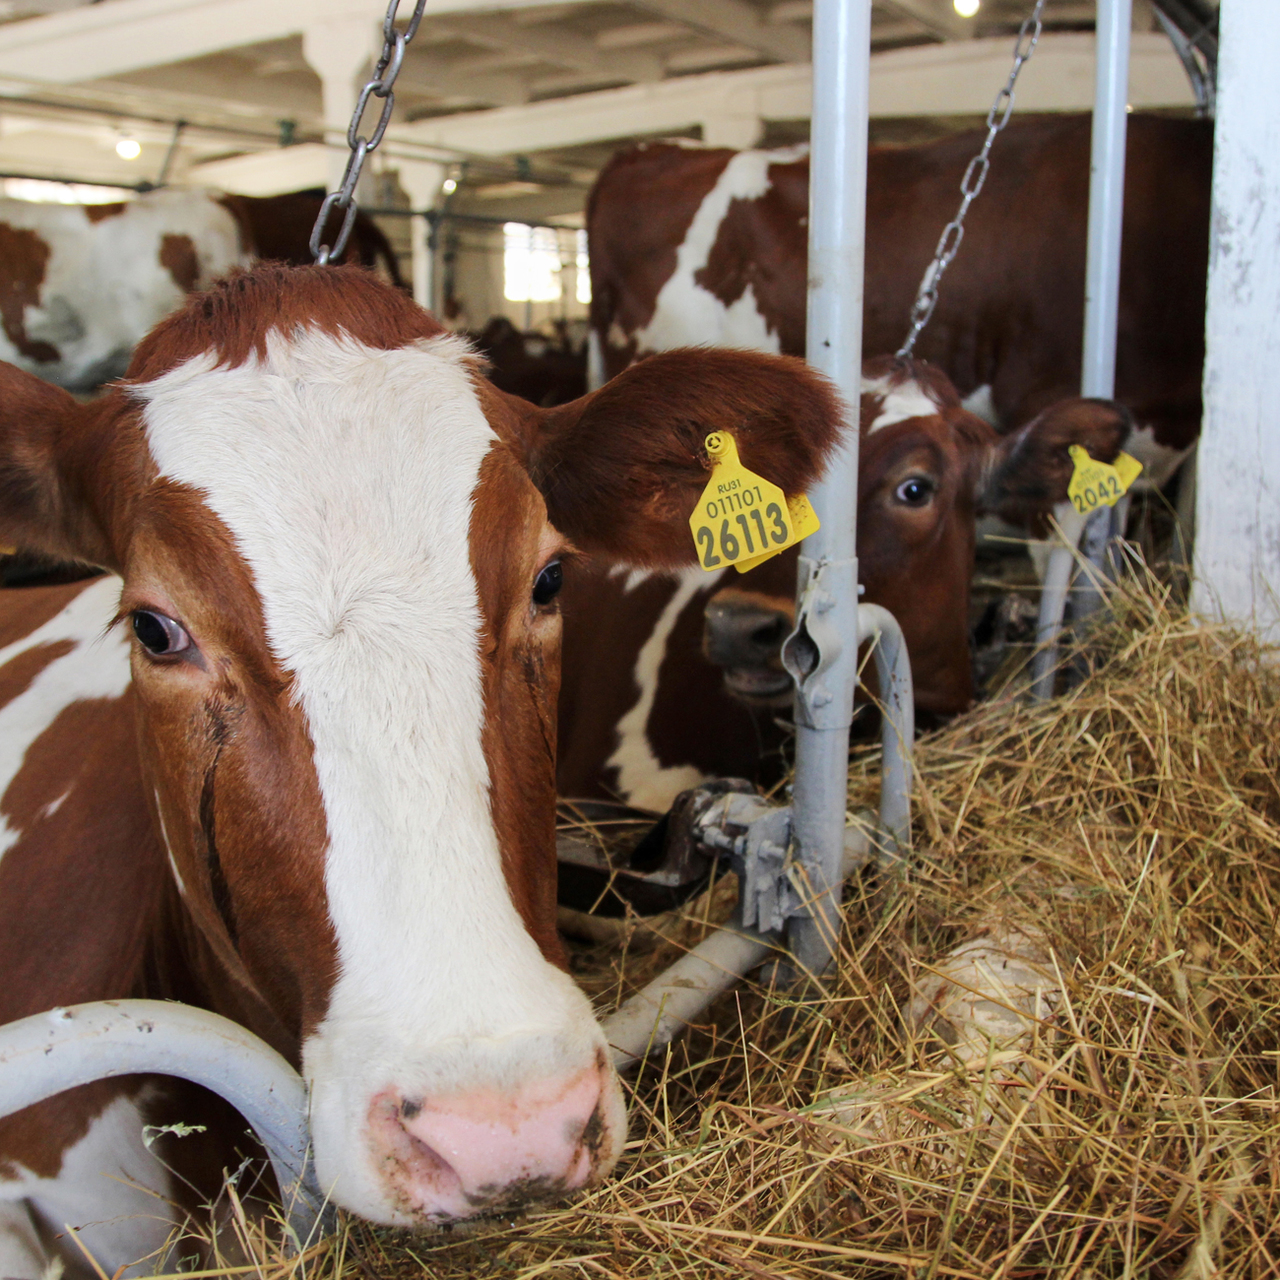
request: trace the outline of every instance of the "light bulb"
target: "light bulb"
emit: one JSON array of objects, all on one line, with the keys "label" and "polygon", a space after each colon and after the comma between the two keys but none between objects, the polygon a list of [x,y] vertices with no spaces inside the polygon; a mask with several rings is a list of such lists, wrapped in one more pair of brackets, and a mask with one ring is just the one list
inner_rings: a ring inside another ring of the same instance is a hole
[{"label": "light bulb", "polygon": [[129,137],[122,137],[117,142],[115,148],[117,155],[121,158],[127,160],[135,160],[141,155],[141,145],[137,140]]},{"label": "light bulb", "polygon": [[445,179],[442,185],[442,189],[446,195],[451,194],[457,189],[458,184],[456,179],[450,177]]},{"label": "light bulb", "polygon": [[953,0],[953,6],[955,10],[961,17],[970,18],[976,15],[980,7],[980,0]]}]

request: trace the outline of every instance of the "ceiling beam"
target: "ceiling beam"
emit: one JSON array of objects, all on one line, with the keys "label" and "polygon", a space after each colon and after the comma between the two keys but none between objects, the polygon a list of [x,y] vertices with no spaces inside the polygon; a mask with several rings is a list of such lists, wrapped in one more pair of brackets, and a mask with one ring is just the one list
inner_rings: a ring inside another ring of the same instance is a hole
[{"label": "ceiling beam", "polygon": [[[811,71],[808,65],[785,64],[734,72],[711,72],[486,112],[459,114],[393,128],[389,137],[478,154],[508,155],[686,129],[727,117],[793,120],[809,118],[811,107]],[[1010,52],[1006,37],[903,48],[871,55],[870,112],[874,118],[986,114],[994,91],[1007,77]],[[1092,108],[1095,38],[1087,33],[1044,34],[1019,83],[1018,111],[1086,111]],[[1130,100],[1136,108],[1192,107],[1195,103],[1180,62],[1163,34],[1134,34],[1131,45]]]},{"label": "ceiling beam", "polygon": [[811,57],[811,41],[805,34],[787,26],[768,24],[756,9],[741,0],[697,0],[696,4],[687,0],[635,0],[638,7],[680,23],[684,26],[721,40],[726,39],[781,62],[808,62]]},{"label": "ceiling beam", "polygon": [[[143,68],[183,61],[233,48],[287,37],[331,19],[364,16],[377,23],[386,12],[384,0],[203,0],[114,0],[107,4],[90,4],[45,16],[0,25],[0,76],[33,83],[71,84],[123,74]],[[432,0],[432,16],[532,8],[546,0]],[[574,5],[591,0],[566,0]]]},{"label": "ceiling beam", "polygon": [[448,30],[456,37],[494,49],[534,55],[550,64],[588,73],[602,80],[617,80],[637,82],[654,81],[663,78],[662,62],[654,54],[633,52],[606,54],[593,40],[563,28],[552,30],[536,26],[516,24],[504,16],[491,14],[469,14],[463,22],[433,23],[433,30]]},{"label": "ceiling beam", "polygon": [[926,28],[931,34],[940,39],[967,39],[973,35],[974,20],[960,17],[948,0],[876,0],[882,7],[914,20]]}]

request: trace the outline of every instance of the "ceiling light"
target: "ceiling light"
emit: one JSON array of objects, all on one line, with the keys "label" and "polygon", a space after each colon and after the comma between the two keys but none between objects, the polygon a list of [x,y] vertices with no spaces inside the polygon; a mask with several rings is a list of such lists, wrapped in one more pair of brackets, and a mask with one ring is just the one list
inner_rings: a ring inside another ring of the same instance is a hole
[{"label": "ceiling light", "polygon": [[115,148],[117,155],[121,158],[127,160],[135,160],[141,155],[141,145],[136,139],[129,137],[122,137],[117,141]]},{"label": "ceiling light", "polygon": [[953,6],[955,10],[961,17],[968,18],[975,16],[980,7],[980,0],[953,0]]},{"label": "ceiling light", "polygon": [[456,179],[450,177],[445,179],[442,185],[443,192],[447,195],[452,194],[457,188],[458,184]]}]

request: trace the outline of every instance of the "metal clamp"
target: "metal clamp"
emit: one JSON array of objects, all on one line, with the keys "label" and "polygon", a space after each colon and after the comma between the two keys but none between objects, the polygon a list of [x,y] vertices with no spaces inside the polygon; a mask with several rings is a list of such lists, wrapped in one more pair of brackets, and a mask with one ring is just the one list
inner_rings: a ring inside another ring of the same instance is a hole
[{"label": "metal clamp", "polygon": [[806,578],[799,596],[795,628],[783,645],[781,655],[782,664],[794,680],[796,691],[795,715],[797,723],[816,729],[848,729],[848,700],[837,697],[839,690],[831,689],[828,674],[843,652],[844,636],[855,628],[851,616],[856,604],[851,598],[841,609],[831,581],[852,565],[853,579],[856,583],[856,561],[811,560],[802,555],[799,563]]}]

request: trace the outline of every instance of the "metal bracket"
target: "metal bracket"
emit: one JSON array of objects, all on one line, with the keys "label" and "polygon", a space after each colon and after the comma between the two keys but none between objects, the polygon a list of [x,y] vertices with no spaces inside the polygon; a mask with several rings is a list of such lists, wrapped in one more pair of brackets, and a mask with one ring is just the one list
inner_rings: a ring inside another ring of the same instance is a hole
[{"label": "metal bracket", "polygon": [[[845,614],[857,606],[851,599],[844,610],[839,608],[836,594],[832,589],[832,578],[851,562],[813,561],[801,555],[799,563],[807,578],[800,594],[794,630],[784,643],[781,656],[783,665],[793,678],[796,690],[795,717],[798,724],[817,729],[847,728],[848,709],[830,686],[827,674],[843,652],[844,634],[853,630],[852,624],[846,626]],[[856,564],[854,560],[853,567],[856,582]]]}]

